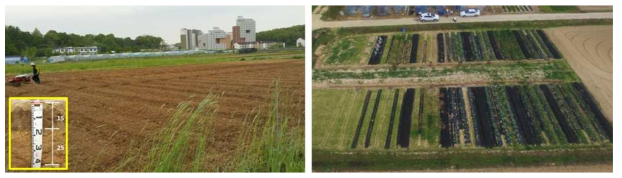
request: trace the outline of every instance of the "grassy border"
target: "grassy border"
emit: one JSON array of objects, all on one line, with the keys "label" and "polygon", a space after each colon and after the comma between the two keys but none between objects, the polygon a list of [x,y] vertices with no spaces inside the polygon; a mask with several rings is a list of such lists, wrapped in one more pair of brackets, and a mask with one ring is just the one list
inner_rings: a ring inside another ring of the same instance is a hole
[{"label": "grassy border", "polygon": [[485,153],[477,152],[472,152],[454,149],[446,150],[442,150],[430,155],[408,155],[408,153],[366,152],[357,152],[345,154],[335,152],[320,150],[313,150],[313,171],[322,172],[365,171],[401,171],[452,170],[488,168],[527,167],[550,165],[576,165],[598,163],[613,163],[613,151],[612,147],[603,146],[599,152],[593,149],[581,150],[563,149],[554,151],[537,149],[528,151],[514,150],[497,150]]}]

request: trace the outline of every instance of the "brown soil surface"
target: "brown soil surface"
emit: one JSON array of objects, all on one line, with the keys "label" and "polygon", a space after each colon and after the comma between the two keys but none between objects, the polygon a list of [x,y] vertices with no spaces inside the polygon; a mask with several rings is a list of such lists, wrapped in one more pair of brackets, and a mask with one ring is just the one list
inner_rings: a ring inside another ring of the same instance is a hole
[{"label": "brown soil surface", "polygon": [[613,122],[613,26],[584,26],[582,27],[566,27],[546,29],[548,35],[586,86],[590,92],[598,102],[604,112],[605,116]]},{"label": "brown soil surface", "polygon": [[[11,119],[11,137],[12,151],[11,166],[15,168],[26,168],[30,167],[31,161],[31,128],[31,113],[30,102],[33,100],[14,100],[12,104]],[[65,127],[64,122],[54,121],[54,128],[58,128],[58,130],[54,130],[54,145],[51,141],[52,137],[52,131],[44,129],[43,134],[42,167],[46,167],[43,165],[52,163],[52,149],[54,149],[54,156],[53,163],[59,164],[59,167],[64,167],[65,155],[65,151],[56,151],[58,145],[64,145],[65,139]],[[51,104],[44,104],[44,113],[43,128],[51,128],[52,126],[51,118],[52,110]],[[57,102],[63,102],[63,104],[59,103],[54,105],[54,116],[65,115],[65,109],[63,101],[44,100],[44,102],[50,101]]]},{"label": "brown soil surface", "polygon": [[[120,165],[132,142],[138,146],[165,125],[175,111],[178,103],[190,100],[196,103],[210,93],[222,94],[218,102],[219,108],[217,117],[214,121],[217,135],[215,143],[206,148],[219,153],[216,160],[210,161],[215,166],[222,166],[228,163],[237,146],[237,137],[244,121],[248,115],[255,113],[254,109],[269,105],[274,81],[280,79],[281,96],[292,96],[292,100],[304,103],[304,60],[272,60],[266,61],[225,62],[221,63],[133,69],[53,73],[41,76],[42,85],[30,84],[18,87],[5,87],[5,103],[9,97],[22,96],[67,96],[69,100],[69,158],[70,162],[69,171],[75,172],[88,171],[109,171]],[[294,108],[300,115],[292,118],[304,118],[304,104]],[[303,126],[305,121],[299,121]]]}]

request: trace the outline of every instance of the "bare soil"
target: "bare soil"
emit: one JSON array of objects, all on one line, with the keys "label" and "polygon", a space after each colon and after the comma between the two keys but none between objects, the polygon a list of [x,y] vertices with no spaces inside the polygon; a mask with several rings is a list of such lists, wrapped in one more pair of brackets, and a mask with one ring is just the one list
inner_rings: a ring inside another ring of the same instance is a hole
[{"label": "bare soil", "polygon": [[613,122],[613,26],[609,25],[607,26],[594,26],[572,27],[551,28],[545,30],[551,39],[591,93],[598,102],[606,117]]},{"label": "bare soil", "polygon": [[[281,96],[291,96],[293,101],[304,102],[304,60],[272,60],[268,61],[247,61],[150,68],[75,72],[53,73],[41,76],[42,85],[29,84],[18,87],[7,86],[5,92],[5,102],[9,97],[22,96],[67,96],[69,100],[69,128],[70,132],[69,143],[69,170],[73,172],[94,171],[109,171],[119,165],[132,142],[141,146],[146,138],[150,138],[166,124],[180,102],[191,100],[196,103],[210,93],[222,94],[218,101],[219,107],[217,117],[214,121],[217,135],[215,143],[205,148],[220,154],[211,163],[215,166],[222,166],[228,163],[238,144],[237,137],[245,119],[255,113],[254,109],[268,105],[274,88],[273,82],[280,79]],[[300,115],[292,118],[304,118],[304,105],[294,108]],[[300,123],[304,125],[304,121],[289,121],[293,123]]]}]

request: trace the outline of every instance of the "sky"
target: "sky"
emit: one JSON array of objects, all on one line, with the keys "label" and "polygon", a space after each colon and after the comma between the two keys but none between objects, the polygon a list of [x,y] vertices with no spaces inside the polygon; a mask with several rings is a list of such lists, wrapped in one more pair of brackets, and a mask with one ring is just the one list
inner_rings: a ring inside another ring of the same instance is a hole
[{"label": "sky", "polygon": [[129,37],[133,39],[138,36],[145,35],[151,35],[161,37],[169,44],[180,43],[180,29],[185,28],[198,29],[206,33],[214,27],[218,27],[227,32],[231,32],[238,16],[255,19],[257,32],[305,24],[304,11],[304,6],[5,6],[5,25],[11,25],[19,27],[23,31],[32,32],[36,27],[44,34],[51,29],[60,32],[73,33],[81,35],[90,34],[113,34],[117,37]]}]

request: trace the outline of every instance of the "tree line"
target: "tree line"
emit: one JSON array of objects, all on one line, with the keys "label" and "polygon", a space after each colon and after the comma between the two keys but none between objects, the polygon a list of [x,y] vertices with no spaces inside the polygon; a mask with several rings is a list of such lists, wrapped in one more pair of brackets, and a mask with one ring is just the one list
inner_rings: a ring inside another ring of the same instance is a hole
[{"label": "tree line", "polygon": [[43,34],[36,28],[31,32],[23,31],[17,26],[5,26],[5,56],[22,55],[30,58],[35,57],[47,57],[55,55],[54,49],[64,47],[73,47],[96,46],[99,48],[99,53],[111,53],[111,51],[120,52],[138,52],[142,49],[160,49],[166,46],[162,38],[149,35],[138,36],[134,40],[128,37],[124,38],[116,37],[112,34],[101,34],[95,35],[91,34],[83,35],[79,35],[71,33],[59,32],[51,30]]},{"label": "tree line", "polygon": [[256,36],[257,41],[266,41],[285,42],[287,47],[295,47],[296,45],[296,41],[299,37],[304,39],[305,35],[305,25],[297,25],[295,26],[284,28],[279,28],[266,31],[258,32]]}]

